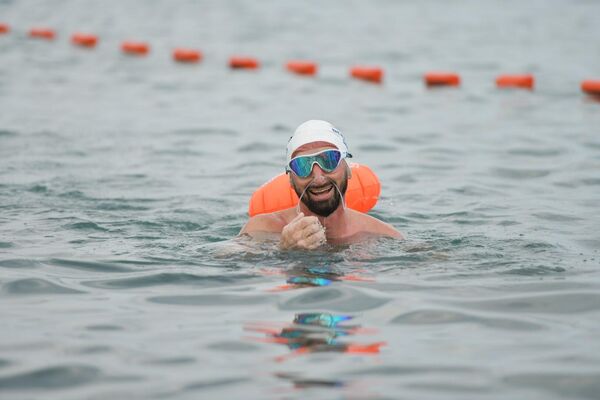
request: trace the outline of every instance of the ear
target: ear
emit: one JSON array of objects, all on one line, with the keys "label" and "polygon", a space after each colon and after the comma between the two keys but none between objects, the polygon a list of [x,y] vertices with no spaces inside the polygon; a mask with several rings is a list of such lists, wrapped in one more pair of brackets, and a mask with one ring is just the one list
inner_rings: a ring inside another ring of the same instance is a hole
[{"label": "ear", "polygon": [[347,163],[345,159],[344,162],[346,166],[347,171],[348,179],[352,178],[352,170],[348,163]]}]

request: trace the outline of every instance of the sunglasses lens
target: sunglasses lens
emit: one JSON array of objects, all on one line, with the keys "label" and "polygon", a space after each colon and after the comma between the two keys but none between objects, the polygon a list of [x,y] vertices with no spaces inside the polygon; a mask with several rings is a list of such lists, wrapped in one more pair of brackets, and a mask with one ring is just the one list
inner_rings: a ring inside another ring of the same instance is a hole
[{"label": "sunglasses lens", "polygon": [[341,153],[336,150],[329,150],[314,156],[317,157],[317,161],[321,168],[327,172],[331,172],[336,169],[340,161],[341,157]]},{"label": "sunglasses lens", "polygon": [[312,157],[299,157],[292,160],[289,165],[291,170],[298,176],[304,178],[310,175],[312,168]]},{"label": "sunglasses lens", "polygon": [[315,155],[302,156],[292,159],[289,165],[291,170],[298,176],[304,178],[309,176],[312,170],[313,164],[316,162],[325,172],[331,172],[337,168],[341,159],[341,153],[337,150],[327,150]]}]

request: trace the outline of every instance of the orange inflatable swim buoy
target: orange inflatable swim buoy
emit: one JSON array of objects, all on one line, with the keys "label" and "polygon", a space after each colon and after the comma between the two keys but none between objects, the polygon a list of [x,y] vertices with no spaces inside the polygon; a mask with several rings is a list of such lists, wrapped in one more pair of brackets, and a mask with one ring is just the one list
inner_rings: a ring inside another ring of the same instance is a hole
[{"label": "orange inflatable swim buoy", "polygon": [[[289,178],[285,173],[281,173],[263,185],[254,192],[250,200],[248,213],[251,217],[260,214],[269,213],[286,209],[297,206],[298,201],[298,197],[289,182]],[[363,212],[367,212],[374,207],[378,200],[381,189],[379,180],[372,170],[367,166],[354,163],[351,163],[352,176],[348,181],[348,186],[345,197],[346,201],[346,206],[357,211]]]},{"label": "orange inflatable swim buoy", "polygon": [[4,23],[0,23],[0,34],[6,34],[10,32],[10,26]]}]

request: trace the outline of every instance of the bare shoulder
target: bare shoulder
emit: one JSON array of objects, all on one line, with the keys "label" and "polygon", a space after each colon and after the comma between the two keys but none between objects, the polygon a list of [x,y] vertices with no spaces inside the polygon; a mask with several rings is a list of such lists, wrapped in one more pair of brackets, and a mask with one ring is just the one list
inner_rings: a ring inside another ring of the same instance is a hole
[{"label": "bare shoulder", "polygon": [[385,236],[391,237],[399,239],[404,239],[404,235],[390,224],[387,223],[367,214],[355,211],[353,211],[353,218],[357,225],[357,231],[364,231],[375,234]]},{"label": "bare shoulder", "polygon": [[293,220],[292,212],[291,214],[292,209],[265,214],[260,214],[250,218],[240,232],[239,235],[247,234],[251,236],[254,233],[262,232],[277,233],[281,233],[283,227],[289,223],[291,216]]}]

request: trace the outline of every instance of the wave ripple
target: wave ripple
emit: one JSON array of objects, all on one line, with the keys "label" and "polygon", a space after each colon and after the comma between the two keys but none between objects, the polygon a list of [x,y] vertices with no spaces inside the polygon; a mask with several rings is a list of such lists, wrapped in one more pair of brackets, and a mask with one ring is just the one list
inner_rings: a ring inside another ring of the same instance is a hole
[{"label": "wave ripple", "polygon": [[101,371],[97,368],[85,365],[66,365],[62,366],[56,366],[44,368],[33,371],[0,378],[0,389],[7,390],[32,389],[60,389],[84,385],[92,382],[97,381],[101,378]]}]

